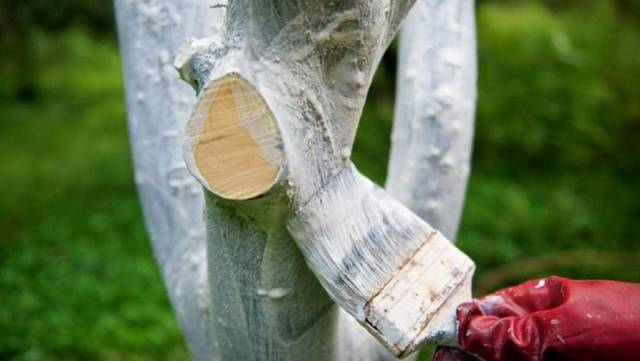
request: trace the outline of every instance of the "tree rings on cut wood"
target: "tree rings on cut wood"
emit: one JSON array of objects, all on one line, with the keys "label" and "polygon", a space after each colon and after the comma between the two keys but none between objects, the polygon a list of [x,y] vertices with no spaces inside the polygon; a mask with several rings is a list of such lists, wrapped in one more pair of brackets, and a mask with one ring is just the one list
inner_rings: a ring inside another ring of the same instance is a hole
[{"label": "tree rings on cut wood", "polygon": [[196,177],[214,193],[224,198],[236,200],[244,200],[257,197],[269,191],[277,180],[283,158],[282,142],[278,128],[273,115],[263,98],[251,84],[237,73],[230,73],[212,82],[203,92],[199,99],[196,109],[187,126],[186,155],[187,164]]}]

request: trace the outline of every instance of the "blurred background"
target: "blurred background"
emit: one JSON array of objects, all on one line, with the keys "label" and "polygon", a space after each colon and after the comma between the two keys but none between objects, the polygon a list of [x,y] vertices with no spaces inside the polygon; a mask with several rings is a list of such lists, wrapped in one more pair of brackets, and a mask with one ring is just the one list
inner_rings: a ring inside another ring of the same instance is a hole
[{"label": "blurred background", "polygon": [[[125,116],[123,85],[111,2],[75,0],[0,0],[0,259],[0,360],[185,360],[189,357],[173,316],[151,252],[134,185]],[[610,278],[640,282],[640,0],[574,0],[519,1],[480,0],[477,9],[479,41],[479,97],[473,167],[459,240],[460,247],[479,263],[475,288],[478,295],[533,277],[555,274],[583,278]],[[377,73],[357,138],[354,160],[365,173],[382,183],[385,176],[392,116],[396,59],[392,48]]]}]

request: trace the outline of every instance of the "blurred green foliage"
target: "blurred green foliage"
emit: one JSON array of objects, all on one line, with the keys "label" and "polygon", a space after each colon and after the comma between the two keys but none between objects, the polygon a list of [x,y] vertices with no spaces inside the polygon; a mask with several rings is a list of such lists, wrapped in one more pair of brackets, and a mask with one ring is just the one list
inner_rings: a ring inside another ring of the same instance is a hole
[{"label": "blurred green foliage", "polygon": [[32,0],[28,1],[0,0],[0,57],[10,57],[11,61],[0,61],[0,99],[11,99],[16,97],[23,99],[34,97],[39,88],[34,77],[34,68],[43,65],[40,59],[43,55],[43,38],[63,32],[72,27],[81,28],[95,39],[109,39],[114,42],[115,35],[113,5],[111,1],[47,0]]},{"label": "blurred green foliage", "polygon": [[[151,254],[134,187],[126,127],[122,82],[109,2],[92,2],[39,0],[22,3],[0,0],[0,189],[4,189],[0,201],[0,360],[184,360],[189,359]],[[572,277],[598,277],[640,281],[640,117],[640,0],[542,1],[480,0],[478,10],[480,78],[474,165],[458,244],[478,262],[477,292],[482,293],[529,278],[556,273]],[[385,178],[393,104],[395,58],[391,51],[377,73],[357,138],[354,160],[363,171],[381,183]]]},{"label": "blurred green foliage", "polygon": [[[640,160],[640,39],[639,24],[619,16],[612,2],[598,1],[590,4],[582,3],[578,9],[555,11],[534,2],[508,6],[487,3],[478,10],[480,76],[474,168],[460,242],[481,262],[481,271],[536,254],[590,248],[636,252],[640,250],[640,235],[635,226],[640,218]],[[581,266],[577,259],[574,276],[597,277],[613,276],[626,279],[640,279],[640,268],[612,273]],[[510,246],[492,247],[495,243]],[[551,271],[543,268],[538,272],[545,273]]]},{"label": "blurred green foliage", "polygon": [[75,29],[60,36],[33,39],[40,51],[33,77],[38,96],[27,100],[2,102],[0,121],[0,161],[2,165],[0,215],[0,349],[0,360],[109,360],[188,359],[151,255],[132,179],[132,169],[126,132],[119,58],[113,43],[102,44]]}]

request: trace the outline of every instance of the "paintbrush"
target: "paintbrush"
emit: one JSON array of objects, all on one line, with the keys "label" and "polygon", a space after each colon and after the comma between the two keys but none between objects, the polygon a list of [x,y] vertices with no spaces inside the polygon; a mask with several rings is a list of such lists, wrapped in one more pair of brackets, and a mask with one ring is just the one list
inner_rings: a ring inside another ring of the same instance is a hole
[{"label": "paintbrush", "polygon": [[441,234],[379,187],[358,172],[353,164],[349,164],[312,198],[295,210],[289,222],[289,229],[296,240],[309,265],[333,300],[364,325],[397,356],[402,357],[426,343],[456,344],[455,311],[458,303],[470,299],[471,277],[475,267],[472,261],[454,246]]}]

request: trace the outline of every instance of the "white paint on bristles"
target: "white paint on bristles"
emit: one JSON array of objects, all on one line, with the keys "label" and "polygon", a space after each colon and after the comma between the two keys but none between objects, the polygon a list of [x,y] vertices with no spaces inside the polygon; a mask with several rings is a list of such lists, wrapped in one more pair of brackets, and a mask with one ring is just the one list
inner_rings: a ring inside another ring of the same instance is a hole
[{"label": "white paint on bristles", "polygon": [[[470,297],[470,284],[465,284],[474,270],[474,263],[438,232],[380,188],[358,172],[353,165],[348,165],[311,199],[296,209],[289,223],[289,229],[300,247],[309,265],[334,301],[350,313],[398,356],[409,353],[428,341],[455,342],[456,334],[454,325],[456,304],[443,308],[448,298],[457,293]],[[452,318],[447,328],[434,328],[430,321],[440,313],[446,313]]]}]

